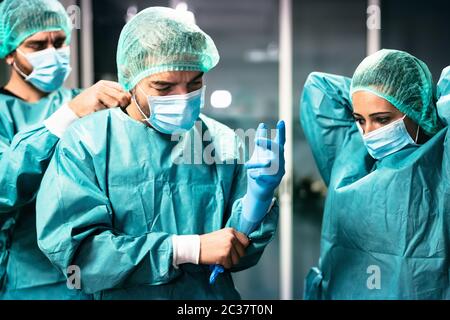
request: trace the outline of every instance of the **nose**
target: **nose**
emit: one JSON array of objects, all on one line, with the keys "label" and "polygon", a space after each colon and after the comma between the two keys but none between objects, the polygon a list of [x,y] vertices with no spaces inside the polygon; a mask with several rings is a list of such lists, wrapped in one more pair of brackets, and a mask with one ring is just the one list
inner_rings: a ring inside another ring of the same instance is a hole
[{"label": "nose", "polygon": [[364,125],[363,130],[364,134],[367,134],[377,129],[377,128],[374,124],[370,122],[366,122],[365,127]]},{"label": "nose", "polygon": [[171,93],[173,95],[185,95],[189,93],[189,91],[188,87],[183,85],[179,85],[178,87],[177,85]]}]

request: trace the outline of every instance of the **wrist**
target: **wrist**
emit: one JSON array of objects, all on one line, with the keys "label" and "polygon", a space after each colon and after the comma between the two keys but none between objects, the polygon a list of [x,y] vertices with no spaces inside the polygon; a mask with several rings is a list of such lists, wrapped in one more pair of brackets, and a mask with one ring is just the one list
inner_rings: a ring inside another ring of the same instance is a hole
[{"label": "wrist", "polygon": [[77,117],[81,118],[82,116],[83,115],[79,114],[73,103],[73,101],[69,101],[67,105],[69,109],[71,109],[72,112],[77,115]]},{"label": "wrist", "polygon": [[274,196],[275,192],[274,190],[262,192],[255,193],[252,189],[253,188],[247,188],[247,191],[246,196],[250,198],[255,201],[262,202],[267,202],[272,200]]}]

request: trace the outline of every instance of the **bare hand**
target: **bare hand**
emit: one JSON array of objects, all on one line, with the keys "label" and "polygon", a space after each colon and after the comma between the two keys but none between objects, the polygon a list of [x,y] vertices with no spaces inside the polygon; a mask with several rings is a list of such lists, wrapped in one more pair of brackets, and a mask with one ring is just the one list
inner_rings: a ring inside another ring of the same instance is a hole
[{"label": "bare hand", "polygon": [[229,269],[238,264],[240,259],[245,255],[245,250],[249,244],[248,238],[243,234],[231,228],[226,228],[218,231],[203,235],[200,236],[200,258],[199,260],[200,264],[213,265],[220,265],[227,269]]},{"label": "bare hand", "polygon": [[120,84],[110,81],[105,81],[101,80],[91,87],[85,90],[67,104],[79,117],[83,117],[98,111],[108,108],[121,107],[125,107],[129,105],[131,101],[131,96],[129,92],[124,91]]}]

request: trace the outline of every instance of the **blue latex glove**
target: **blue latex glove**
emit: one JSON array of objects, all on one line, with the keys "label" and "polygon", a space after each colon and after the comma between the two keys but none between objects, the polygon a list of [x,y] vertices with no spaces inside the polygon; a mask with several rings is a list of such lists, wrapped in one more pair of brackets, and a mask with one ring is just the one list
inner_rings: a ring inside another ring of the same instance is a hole
[{"label": "blue latex glove", "polygon": [[277,135],[274,141],[267,138],[267,128],[264,124],[260,124],[257,131],[255,141],[256,145],[255,150],[251,158],[245,165],[247,172],[247,192],[242,201],[242,213],[238,230],[247,235],[254,231],[261,222],[266,214],[272,202],[275,190],[279,185],[285,173],[285,160],[284,156],[285,134],[285,125],[284,121],[280,121],[277,125]]},{"label": "blue latex glove", "polygon": [[[242,201],[242,212],[239,225],[238,230],[248,236],[253,231],[257,228],[267,213],[272,201],[275,189],[278,187],[285,173],[285,160],[284,156],[285,134],[285,125],[284,121],[280,121],[277,125],[277,135],[275,140],[269,140],[267,137],[267,129],[266,125],[262,123],[258,127],[255,139],[255,150],[251,158],[245,165],[247,172],[247,192]],[[210,266],[213,271],[210,277],[210,283],[213,284],[219,274],[224,272],[224,268],[220,265]]]}]

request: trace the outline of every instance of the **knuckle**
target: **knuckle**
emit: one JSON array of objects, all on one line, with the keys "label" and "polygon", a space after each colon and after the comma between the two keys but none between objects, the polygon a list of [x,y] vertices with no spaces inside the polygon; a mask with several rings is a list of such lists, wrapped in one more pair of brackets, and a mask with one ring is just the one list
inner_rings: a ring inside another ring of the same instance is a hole
[{"label": "knuckle", "polygon": [[231,246],[231,243],[235,240],[235,236],[233,235],[227,235],[227,241]]}]

